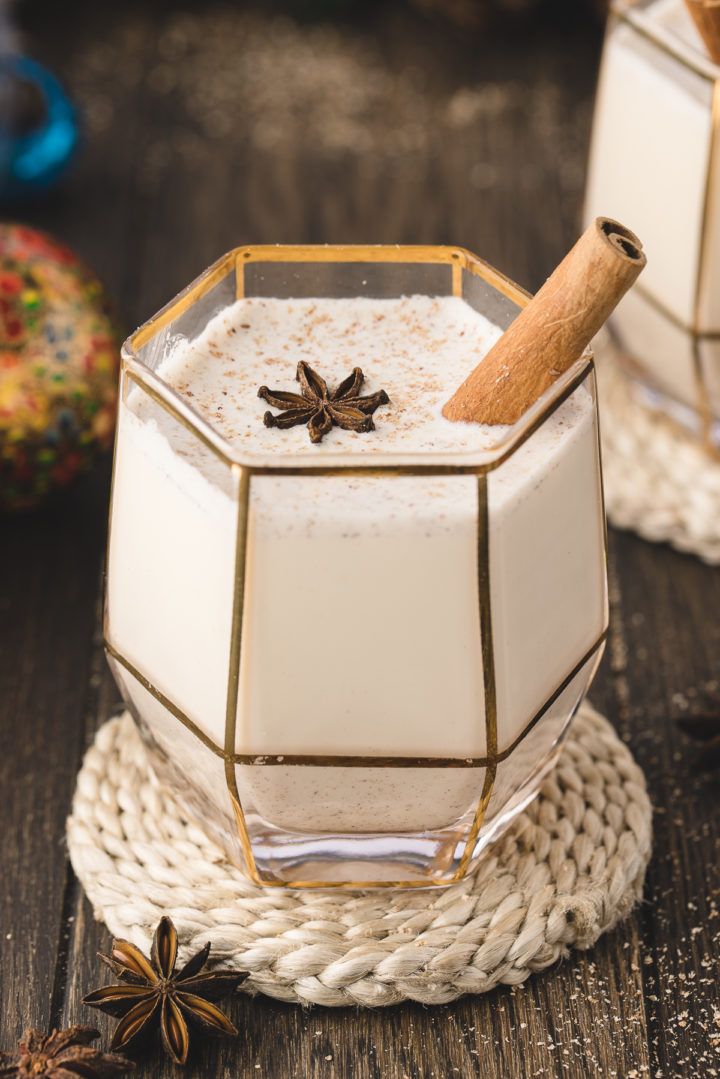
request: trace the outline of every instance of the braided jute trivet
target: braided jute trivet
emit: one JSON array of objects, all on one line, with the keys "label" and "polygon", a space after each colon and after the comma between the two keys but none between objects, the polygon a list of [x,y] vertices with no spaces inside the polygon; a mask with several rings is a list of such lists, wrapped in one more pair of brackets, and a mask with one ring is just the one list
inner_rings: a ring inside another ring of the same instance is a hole
[{"label": "braided jute trivet", "polygon": [[516,985],[567,954],[569,947],[586,948],[627,915],[640,896],[651,845],[651,810],[642,772],[609,723],[585,702],[574,720],[557,765],[536,798],[490,850],[472,877],[445,889],[344,891],[263,889],[247,880],[182,812],[158,784],[132,720],[127,714],[105,723],[86,755],[78,779],[67,835],[72,864],[95,910],[112,932],[148,950],[155,925],[163,914],[170,914],[179,930],[183,961],[208,941],[223,964],[252,972],[242,988],[286,1001],[327,1005],[391,1005],[408,998],[430,1004],[449,1002],[464,994],[487,992],[499,984]]},{"label": "braided jute trivet", "polygon": [[615,527],[634,531],[647,540],[667,543],[684,552],[689,552],[712,564],[720,563],[720,463],[703,451],[698,441],[662,413],[643,404],[633,392],[631,381],[618,369],[606,340],[599,347],[598,378],[605,495],[608,518]]}]

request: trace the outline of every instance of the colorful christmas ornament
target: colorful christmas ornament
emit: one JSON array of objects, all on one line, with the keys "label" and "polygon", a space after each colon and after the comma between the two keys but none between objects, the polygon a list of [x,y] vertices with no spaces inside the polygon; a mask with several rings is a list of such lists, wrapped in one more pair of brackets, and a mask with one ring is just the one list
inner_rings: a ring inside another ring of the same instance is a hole
[{"label": "colorful christmas ornament", "polygon": [[115,421],[120,335],[102,285],[72,251],[48,235],[20,225],[0,224],[0,510],[16,510],[34,505],[90,467],[97,455],[111,445]]}]

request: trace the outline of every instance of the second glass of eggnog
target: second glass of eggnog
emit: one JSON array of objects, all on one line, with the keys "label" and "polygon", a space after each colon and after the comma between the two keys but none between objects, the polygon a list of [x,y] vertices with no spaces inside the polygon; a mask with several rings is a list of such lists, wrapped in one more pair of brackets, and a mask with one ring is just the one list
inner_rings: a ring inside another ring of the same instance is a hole
[{"label": "second glass of eggnog", "polygon": [[[520,311],[527,295],[480,260],[460,249],[409,247],[257,247],[232,251],[129,339],[124,350],[109,541],[106,647],[118,683],[148,745],[157,774],[206,832],[260,884],[294,887],[332,884],[430,886],[458,881],[537,790],[597,666],[607,628],[605,541],[592,358],[584,355],[511,428],[449,422],[440,415],[443,404]],[[297,396],[324,388],[337,407],[298,406]]]}]

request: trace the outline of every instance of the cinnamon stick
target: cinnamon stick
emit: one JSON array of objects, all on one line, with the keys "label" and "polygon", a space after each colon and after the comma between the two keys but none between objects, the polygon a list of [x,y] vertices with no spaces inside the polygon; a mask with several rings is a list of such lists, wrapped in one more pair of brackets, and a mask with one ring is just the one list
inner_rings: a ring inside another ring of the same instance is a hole
[{"label": "cinnamon stick", "polygon": [[685,0],[686,5],[706,46],[711,58],[716,64],[720,64],[720,0]]},{"label": "cinnamon stick", "polygon": [[576,361],[646,264],[640,241],[628,228],[608,218],[597,218],[581,237],[541,288],[443,408],[443,414],[448,420],[498,424],[514,424],[564,370]]}]

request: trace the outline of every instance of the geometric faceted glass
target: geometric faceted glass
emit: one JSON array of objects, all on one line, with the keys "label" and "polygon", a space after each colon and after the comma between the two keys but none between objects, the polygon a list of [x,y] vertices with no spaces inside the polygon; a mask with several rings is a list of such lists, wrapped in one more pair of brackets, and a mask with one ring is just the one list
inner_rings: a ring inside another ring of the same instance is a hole
[{"label": "geometric faceted glass", "polygon": [[[504,330],[527,301],[527,294],[481,260],[461,249],[442,247],[257,247],[229,252],[130,338],[123,348],[109,541],[105,637],[111,667],[161,780],[210,837],[260,885],[286,887],[444,886],[461,879],[540,786],[600,660],[607,628],[605,541],[593,360],[587,352],[510,428],[500,428],[497,442],[484,450],[307,454],[271,453],[233,444],[193,404],[192,396],[162,381],[162,359],[177,341],[197,338],[213,317],[240,298],[375,298],[458,296]],[[351,584],[359,601],[372,605],[373,621],[359,620],[342,596]]]},{"label": "geometric faceted glass", "polygon": [[694,431],[710,451],[720,443],[720,156],[720,66],[711,61],[683,0],[612,0],[596,99],[585,208],[588,224],[599,212],[632,221],[648,255],[647,270],[619,305],[608,322],[623,368],[640,385],[652,391],[646,398]]}]

